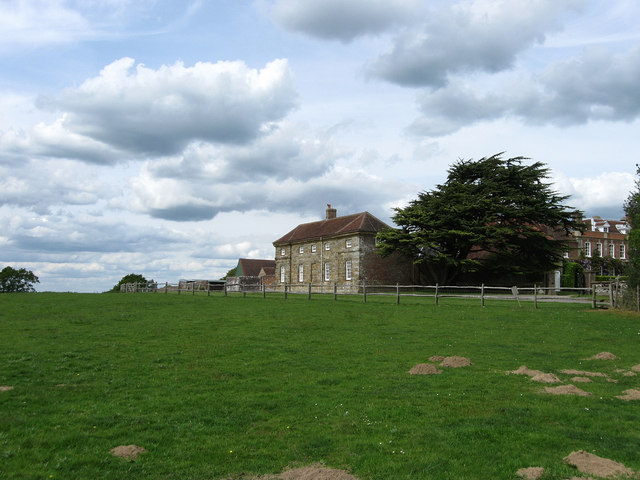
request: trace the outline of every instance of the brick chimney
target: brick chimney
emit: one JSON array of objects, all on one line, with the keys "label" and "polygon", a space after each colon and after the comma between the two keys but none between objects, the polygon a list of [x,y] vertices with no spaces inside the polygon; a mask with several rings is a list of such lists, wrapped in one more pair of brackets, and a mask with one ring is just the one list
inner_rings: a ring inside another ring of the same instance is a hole
[{"label": "brick chimney", "polygon": [[337,211],[336,209],[331,207],[331,204],[327,204],[326,215],[326,219],[332,219],[337,217]]}]

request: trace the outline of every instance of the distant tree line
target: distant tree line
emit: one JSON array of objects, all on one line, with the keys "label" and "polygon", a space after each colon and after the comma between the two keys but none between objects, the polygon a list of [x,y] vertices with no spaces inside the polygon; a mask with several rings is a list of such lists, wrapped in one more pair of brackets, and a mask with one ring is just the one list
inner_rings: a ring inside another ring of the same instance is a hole
[{"label": "distant tree line", "polygon": [[31,271],[24,268],[15,269],[9,266],[5,266],[0,272],[0,293],[27,292],[35,292],[34,284],[39,283],[38,277]]}]

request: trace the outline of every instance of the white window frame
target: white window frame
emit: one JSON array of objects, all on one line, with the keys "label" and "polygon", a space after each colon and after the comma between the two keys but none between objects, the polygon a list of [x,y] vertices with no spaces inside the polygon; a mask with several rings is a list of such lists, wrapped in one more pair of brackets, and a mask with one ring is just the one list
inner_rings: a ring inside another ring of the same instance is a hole
[{"label": "white window frame", "polygon": [[281,266],[280,269],[280,283],[285,283],[285,266]]},{"label": "white window frame", "polygon": [[598,242],[596,245],[596,251],[598,255],[598,256],[603,257],[603,246],[601,242]]},{"label": "white window frame", "polygon": [[346,240],[345,244],[346,248],[351,248],[352,246],[352,241],[353,240],[350,239]]},{"label": "white window frame", "polygon": [[304,246],[300,245],[302,246],[299,246],[299,253],[302,254],[304,253]]},{"label": "white window frame", "polygon": [[311,253],[316,253],[316,251],[317,249],[315,244],[314,244],[312,245],[311,246]]},{"label": "white window frame", "polygon": [[286,255],[286,251],[285,248],[281,248],[281,256],[285,256]]},{"label": "white window frame", "polygon": [[303,283],[304,281],[304,265],[302,264],[301,263],[298,267],[298,279],[299,283]]},{"label": "white window frame", "polygon": [[609,257],[614,258],[615,258],[615,246],[613,243],[609,243],[609,248],[608,246],[609,253]]},{"label": "white window frame", "polygon": [[325,245],[325,251],[329,251],[330,249],[330,244],[331,246],[330,242],[326,242]]},{"label": "white window frame", "polygon": [[620,259],[626,259],[626,248],[625,244],[621,243],[620,246],[619,250],[620,254]]},{"label": "white window frame", "polygon": [[351,260],[347,260],[345,263],[345,279],[347,280],[351,280],[352,278],[352,262]]},{"label": "white window frame", "polygon": [[584,243],[584,247],[585,257],[590,258],[591,256],[591,242],[588,241]]},{"label": "white window frame", "polygon": [[325,262],[324,267],[324,280],[326,281],[330,281],[331,277],[331,271],[330,262]]}]

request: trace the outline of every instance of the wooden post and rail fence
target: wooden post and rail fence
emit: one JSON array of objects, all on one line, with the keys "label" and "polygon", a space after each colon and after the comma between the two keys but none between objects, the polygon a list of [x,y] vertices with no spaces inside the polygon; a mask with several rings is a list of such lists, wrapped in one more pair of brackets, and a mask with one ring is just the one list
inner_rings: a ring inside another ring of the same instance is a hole
[{"label": "wooden post and rail fence", "polygon": [[[361,296],[364,304],[373,296],[395,296],[395,304],[400,304],[403,297],[432,298],[435,305],[439,305],[442,299],[449,298],[477,299],[480,307],[485,307],[487,300],[516,301],[520,307],[522,301],[531,301],[536,309],[540,303],[556,302],[561,303],[576,303],[589,304],[591,308],[604,307],[616,307],[620,305],[625,284],[617,281],[595,284],[587,288],[565,288],[533,286],[529,287],[509,287],[481,285],[448,286],[438,285],[369,285],[364,283],[356,285],[343,285],[325,283],[319,284],[306,283],[269,285],[253,283],[214,284],[208,281],[190,281],[177,284],[151,282],[126,284],[121,285],[120,292],[141,293],[184,293],[192,295],[216,292],[226,296],[240,294],[245,297],[249,294],[260,294],[264,299],[268,294],[282,294],[285,300],[290,295],[305,295],[309,301],[316,295],[332,295],[335,301],[342,295]],[[640,287],[636,292],[636,310],[640,312]]]}]

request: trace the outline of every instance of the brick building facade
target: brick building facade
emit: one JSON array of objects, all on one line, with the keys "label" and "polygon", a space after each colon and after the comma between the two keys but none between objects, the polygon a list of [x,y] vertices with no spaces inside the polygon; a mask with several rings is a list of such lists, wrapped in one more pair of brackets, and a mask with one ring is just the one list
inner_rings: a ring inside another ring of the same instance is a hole
[{"label": "brick building facade", "polygon": [[336,209],[328,205],[325,220],[299,225],[281,238],[273,242],[275,249],[275,285],[295,285],[322,284],[327,285],[356,286],[364,283],[381,285],[412,284],[412,261],[397,253],[384,258],[377,253],[376,242],[377,233],[390,227],[367,212],[338,217]]},{"label": "brick building facade", "polygon": [[597,216],[590,218],[584,219],[585,227],[584,233],[574,232],[573,237],[570,241],[570,248],[566,255],[567,258],[572,261],[591,258],[595,255],[626,261],[628,258],[628,235],[630,231],[630,226],[626,220],[605,220]]}]

